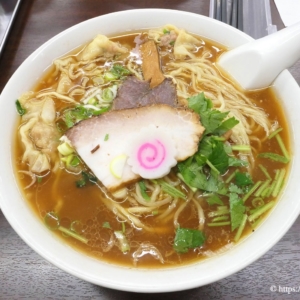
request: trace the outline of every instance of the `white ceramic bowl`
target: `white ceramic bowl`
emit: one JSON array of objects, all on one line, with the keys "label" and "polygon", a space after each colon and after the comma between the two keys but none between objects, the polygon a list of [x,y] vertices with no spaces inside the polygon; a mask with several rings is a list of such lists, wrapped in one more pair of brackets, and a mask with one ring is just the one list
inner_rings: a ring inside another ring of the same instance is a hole
[{"label": "white ceramic bowl", "polygon": [[13,138],[17,116],[15,108],[15,101],[21,93],[30,89],[53,60],[80,45],[89,41],[99,33],[111,35],[121,32],[145,28],[158,27],[170,23],[229,47],[235,47],[252,40],[249,36],[223,23],[195,14],[177,11],[156,9],[144,9],[119,12],[99,17],[86,21],[71,28],[54,37],[38,49],[24,62],[10,79],[2,93],[0,100],[0,134],[1,138],[0,157],[0,206],[9,223],[25,242],[43,257],[61,269],[87,281],[106,287],[122,290],[140,292],[161,292],[183,290],[208,284],[230,275],[242,269],[257,259],[270,249],[289,229],[299,214],[300,210],[300,202],[297,195],[300,195],[300,186],[298,181],[300,177],[300,129],[298,125],[300,106],[300,90],[297,84],[288,71],[284,71],[277,79],[274,85],[274,89],[281,100],[289,123],[293,158],[288,181],[284,191],[274,209],[257,231],[232,249],[222,255],[194,264],[170,269],[150,270],[127,268],[107,264],[84,255],[64,244],[51,233],[36,216],[22,197],[17,184],[13,170],[12,153]]}]

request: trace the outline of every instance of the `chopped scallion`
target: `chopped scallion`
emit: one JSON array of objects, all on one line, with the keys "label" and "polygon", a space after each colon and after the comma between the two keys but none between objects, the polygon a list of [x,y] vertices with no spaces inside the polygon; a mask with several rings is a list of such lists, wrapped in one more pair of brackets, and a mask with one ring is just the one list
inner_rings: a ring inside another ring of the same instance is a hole
[{"label": "chopped scallion", "polygon": [[259,198],[254,198],[252,201],[252,206],[256,208],[261,206],[264,205],[264,202],[262,198],[258,197]]},{"label": "chopped scallion", "polygon": [[67,156],[73,153],[74,151],[74,149],[66,142],[64,142],[57,147],[58,150],[62,155]]},{"label": "chopped scallion", "polygon": [[24,109],[19,101],[20,100],[16,100],[15,105],[16,103],[16,108],[19,115],[22,116],[26,113],[26,109]]},{"label": "chopped scallion", "polygon": [[105,72],[103,77],[106,81],[110,81],[117,80],[118,78],[118,76],[117,76],[111,72]]}]

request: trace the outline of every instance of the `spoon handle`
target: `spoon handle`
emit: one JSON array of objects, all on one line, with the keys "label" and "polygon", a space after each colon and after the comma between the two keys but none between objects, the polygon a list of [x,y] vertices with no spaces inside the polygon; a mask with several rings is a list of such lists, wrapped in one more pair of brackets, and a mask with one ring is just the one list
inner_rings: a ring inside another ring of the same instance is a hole
[{"label": "spoon handle", "polygon": [[269,86],[280,73],[285,69],[293,65],[296,61],[300,59],[300,22],[270,35],[257,40],[252,41],[248,43],[227,52],[220,56],[217,65],[233,78],[245,89],[250,90],[263,88]]}]

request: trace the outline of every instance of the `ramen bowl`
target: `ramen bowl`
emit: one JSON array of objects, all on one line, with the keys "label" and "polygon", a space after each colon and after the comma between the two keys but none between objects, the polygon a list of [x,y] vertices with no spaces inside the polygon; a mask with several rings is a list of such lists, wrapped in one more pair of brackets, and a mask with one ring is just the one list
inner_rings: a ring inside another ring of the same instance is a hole
[{"label": "ramen bowl", "polygon": [[130,31],[160,27],[166,24],[173,24],[188,31],[216,42],[229,48],[233,48],[248,42],[252,39],[238,30],[218,21],[203,16],[185,12],[159,9],[142,9],[114,13],[91,19],[70,28],[59,34],[44,44],[25,60],[8,82],[1,95],[0,104],[0,134],[2,138],[2,146],[0,150],[0,206],[8,221],[20,237],[33,249],[50,262],[65,271],[86,281],[102,286],[119,290],[139,292],[165,292],[183,290],[201,286],[214,282],[230,275],[244,268],[256,260],[269,250],[286,233],[298,216],[300,211],[300,203],[297,198],[300,192],[300,186],[297,181],[300,176],[300,128],[297,124],[299,117],[300,101],[291,101],[291,99],[300,99],[300,88],[288,71],[283,71],[274,82],[274,90],[280,102],[288,121],[292,158],[288,178],[284,190],[275,206],[256,231],[229,250],[211,258],[190,264],[177,267],[157,269],[134,268],[124,267],[97,260],[73,249],[65,244],[48,230],[41,222],[25,200],[19,189],[13,166],[13,156],[14,134],[17,122],[17,116],[15,108],[15,101],[23,92],[31,89],[54,59],[63,55],[75,48],[90,41],[99,33],[110,36]]}]

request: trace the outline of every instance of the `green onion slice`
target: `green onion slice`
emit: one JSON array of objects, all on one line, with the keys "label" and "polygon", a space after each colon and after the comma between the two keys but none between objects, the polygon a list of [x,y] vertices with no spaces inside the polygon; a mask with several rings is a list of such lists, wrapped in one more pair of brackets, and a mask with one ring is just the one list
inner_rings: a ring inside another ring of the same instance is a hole
[{"label": "green onion slice", "polygon": [[26,109],[24,109],[19,101],[20,100],[16,100],[15,105],[16,103],[16,108],[19,115],[22,116],[26,113]]}]

